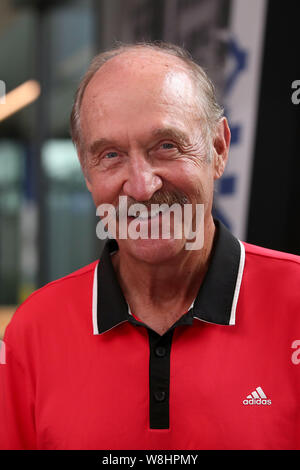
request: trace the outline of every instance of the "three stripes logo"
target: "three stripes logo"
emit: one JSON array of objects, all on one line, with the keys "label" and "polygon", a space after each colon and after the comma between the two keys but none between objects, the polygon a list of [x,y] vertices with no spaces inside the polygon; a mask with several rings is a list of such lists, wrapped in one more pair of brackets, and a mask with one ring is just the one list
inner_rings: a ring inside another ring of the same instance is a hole
[{"label": "three stripes logo", "polygon": [[243,404],[246,405],[271,405],[271,400],[267,398],[261,387],[257,387],[256,389],[243,400]]}]

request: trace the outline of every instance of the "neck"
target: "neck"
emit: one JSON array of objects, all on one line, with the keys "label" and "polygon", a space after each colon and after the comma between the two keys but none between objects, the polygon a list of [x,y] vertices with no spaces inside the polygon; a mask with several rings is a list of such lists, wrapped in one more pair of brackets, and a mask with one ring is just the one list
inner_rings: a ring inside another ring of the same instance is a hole
[{"label": "neck", "polygon": [[155,330],[161,334],[165,331],[188,310],[195,298],[206,273],[212,248],[215,230],[213,219],[205,228],[204,245],[201,250],[190,251],[184,250],[174,257],[158,264],[149,264],[132,257],[124,250],[119,250],[112,258],[113,264],[124,295],[133,313]]}]

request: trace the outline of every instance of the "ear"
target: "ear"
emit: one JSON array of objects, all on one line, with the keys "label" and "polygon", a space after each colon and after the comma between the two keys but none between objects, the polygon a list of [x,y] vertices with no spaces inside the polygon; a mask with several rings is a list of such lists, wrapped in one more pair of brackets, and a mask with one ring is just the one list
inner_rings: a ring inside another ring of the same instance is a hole
[{"label": "ear", "polygon": [[89,192],[92,192],[92,187],[89,179],[88,176],[85,175],[85,181],[87,188]]},{"label": "ear", "polygon": [[214,179],[219,179],[222,175],[224,171],[227,162],[230,143],[231,135],[227,119],[223,117],[218,124],[217,127],[213,142],[214,156]]}]

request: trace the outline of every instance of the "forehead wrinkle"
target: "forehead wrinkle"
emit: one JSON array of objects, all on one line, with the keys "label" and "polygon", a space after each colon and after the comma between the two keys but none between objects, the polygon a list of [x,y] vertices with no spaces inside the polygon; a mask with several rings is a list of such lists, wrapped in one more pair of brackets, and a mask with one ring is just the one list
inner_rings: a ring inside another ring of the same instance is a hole
[{"label": "forehead wrinkle", "polygon": [[153,137],[172,137],[176,140],[185,145],[190,143],[190,140],[188,135],[184,132],[179,130],[179,129],[171,127],[163,127],[155,129],[152,132]]},{"label": "forehead wrinkle", "polygon": [[[130,77],[134,74],[138,79],[138,75],[148,79],[146,84],[140,82],[141,84],[136,93],[137,97],[142,88],[144,93],[143,98],[153,100],[157,105],[157,95],[159,95],[160,106],[167,106],[167,113],[170,118],[178,116],[179,112],[184,111],[185,122],[189,125],[195,124],[195,121],[202,121],[203,117],[196,100],[193,99],[195,92],[194,83],[189,72],[184,64],[176,58],[163,56],[167,60],[156,61],[149,76],[150,65],[148,52],[147,55],[146,66],[141,70],[136,66],[143,64],[145,57],[135,57],[131,56],[129,61],[129,54],[125,53],[111,59],[98,70],[88,85],[83,98],[82,107],[81,111],[96,109],[96,112],[101,114],[101,117],[105,117],[106,113],[107,102],[105,102],[105,93],[112,93],[117,96],[124,88],[124,81],[130,84]],[[109,139],[105,140],[101,138],[90,145],[91,151],[100,146],[114,143],[114,141]],[[169,129],[169,133],[181,141],[187,141],[187,137],[173,129]],[[162,135],[168,131],[163,128],[156,129],[156,136]],[[132,65],[129,70],[124,67],[130,61]],[[104,96],[104,102],[96,102],[102,96]],[[129,99],[125,92],[124,100]],[[83,128],[85,123],[86,119],[82,119]],[[118,69],[119,64],[123,65]],[[120,73],[120,69],[125,73]],[[89,97],[88,101],[85,100]]]},{"label": "forehead wrinkle", "polygon": [[[102,65],[92,78],[88,84],[82,99],[82,104],[84,103],[86,95],[90,95],[91,100],[97,99],[99,89],[103,89],[103,85],[108,92],[118,92],[124,88],[124,81],[131,82],[133,77],[142,81],[145,76],[152,90],[149,90],[149,96],[153,96],[153,83],[155,84],[155,88],[158,93],[164,90],[163,88],[174,88],[174,80],[177,84],[177,94],[174,89],[174,96],[181,96],[180,88],[188,88],[182,85],[186,80],[180,78],[184,75],[188,80],[192,89],[194,85],[190,72],[184,63],[179,58],[168,55],[162,52],[153,54],[152,51],[142,50],[144,51],[126,51],[112,58]],[[147,92],[145,85],[143,82],[143,90]]]},{"label": "forehead wrinkle", "polygon": [[113,144],[113,141],[109,139],[104,138],[100,138],[96,140],[89,146],[88,151],[90,153],[94,153],[101,148],[105,146]]},{"label": "forehead wrinkle", "polygon": [[[172,138],[184,145],[188,145],[190,142],[189,136],[184,132],[176,128],[167,126],[169,127],[161,127],[153,129],[150,133],[150,139],[155,138],[168,138],[166,137]],[[88,152],[92,154],[96,152],[103,147],[111,145],[116,145],[117,143],[114,138],[108,139],[110,138],[101,137],[95,140],[89,147]],[[128,142],[130,139],[128,135]]]}]

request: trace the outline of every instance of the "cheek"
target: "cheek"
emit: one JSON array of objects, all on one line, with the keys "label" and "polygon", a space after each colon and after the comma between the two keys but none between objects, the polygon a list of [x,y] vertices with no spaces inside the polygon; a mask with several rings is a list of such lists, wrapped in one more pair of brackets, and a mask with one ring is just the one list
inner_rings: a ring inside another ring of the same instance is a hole
[{"label": "cheek", "polygon": [[210,165],[205,164],[201,164],[193,162],[189,162],[177,169],[176,175],[176,182],[177,186],[185,192],[187,196],[192,198],[193,200],[198,199],[196,200],[208,201],[211,199],[213,191],[213,173]]},{"label": "cheek", "polygon": [[119,193],[119,185],[112,179],[105,177],[105,178],[97,176],[98,177],[92,176],[89,180],[89,189],[91,193],[95,206],[97,207],[101,204],[105,203],[114,204],[118,197]]},{"label": "cheek", "polygon": [[94,205],[97,207],[102,203],[101,198],[98,192],[94,187],[91,192],[92,198],[94,202]]}]

